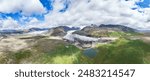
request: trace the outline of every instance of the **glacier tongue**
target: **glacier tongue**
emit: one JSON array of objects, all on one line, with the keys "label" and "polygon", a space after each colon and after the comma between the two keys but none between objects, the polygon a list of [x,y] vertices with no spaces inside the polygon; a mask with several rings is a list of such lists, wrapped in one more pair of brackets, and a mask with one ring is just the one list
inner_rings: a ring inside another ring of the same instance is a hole
[{"label": "glacier tongue", "polygon": [[76,34],[72,34],[75,30],[71,31],[68,31],[66,36],[62,37],[67,40],[72,41],[74,42],[76,38],[77,39],[78,39],[82,41],[98,41],[99,39],[100,38],[89,37]]}]

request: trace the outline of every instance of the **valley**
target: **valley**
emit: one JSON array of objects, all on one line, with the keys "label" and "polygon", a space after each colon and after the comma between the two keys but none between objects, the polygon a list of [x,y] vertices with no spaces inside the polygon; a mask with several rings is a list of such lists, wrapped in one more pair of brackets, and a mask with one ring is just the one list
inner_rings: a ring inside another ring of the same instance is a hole
[{"label": "valley", "polygon": [[95,25],[87,26],[82,29],[77,28],[75,27],[71,28],[66,26],[62,26],[56,27],[49,29],[45,29],[41,31],[38,31],[38,35],[36,32],[37,31],[35,28],[33,29],[34,33],[30,32],[27,33],[23,32],[20,34],[6,34],[2,33],[0,37],[0,63],[5,64],[139,64],[150,63],[150,58],[149,60],[150,54],[150,36],[148,36],[142,33],[137,32],[136,30],[125,26],[119,25],[105,25],[103,24],[99,26]]}]

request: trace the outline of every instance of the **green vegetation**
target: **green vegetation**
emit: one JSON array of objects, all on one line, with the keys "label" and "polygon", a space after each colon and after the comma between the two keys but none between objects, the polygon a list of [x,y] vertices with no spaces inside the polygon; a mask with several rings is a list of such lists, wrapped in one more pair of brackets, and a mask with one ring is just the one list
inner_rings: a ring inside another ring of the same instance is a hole
[{"label": "green vegetation", "polygon": [[38,57],[38,60],[34,60],[35,63],[45,63],[43,64],[47,63],[60,64],[70,64],[77,63],[78,62],[78,58],[77,57],[79,53],[80,55],[80,50],[76,47],[72,45],[62,45],[58,47],[53,50],[52,50],[49,52],[43,54],[42,53],[40,57]]},{"label": "green vegetation", "polygon": [[15,63],[19,63],[21,59],[23,59],[27,58],[31,56],[31,52],[28,50],[24,50],[26,51],[20,51],[16,53],[11,54],[10,57],[11,58],[16,61],[15,62]]},{"label": "green vegetation", "polygon": [[108,31],[92,31],[91,34],[92,37],[105,37],[109,36]]},{"label": "green vegetation", "polygon": [[73,45],[71,45],[65,42],[60,40],[61,41],[57,40],[47,40],[43,39],[43,40],[36,41],[38,42],[29,50],[23,50],[15,52],[9,52],[4,55],[6,56],[3,56],[3,59],[0,55],[0,63],[7,63],[12,64],[25,63],[44,64],[69,64],[78,63],[78,58],[77,58],[80,53],[81,55],[81,50],[75,46]]},{"label": "green vegetation", "polygon": [[111,37],[120,37],[130,35],[128,36],[132,35],[130,33],[120,32],[110,32],[109,35]]},{"label": "green vegetation", "polygon": [[80,53],[80,49],[76,47],[73,45],[68,44],[68,43],[61,40],[41,40],[37,42],[33,48],[34,49],[37,51],[35,52],[36,56],[34,60],[33,58],[32,61],[34,63],[45,63],[43,64],[47,63],[60,64],[60,63],[63,64],[67,64],[76,63],[77,59],[77,55]]},{"label": "green vegetation", "polygon": [[97,51],[98,49],[98,53],[96,57],[92,59],[87,58],[82,56],[82,57],[84,60],[82,60],[82,63],[86,60],[88,63],[104,64],[138,64],[149,63],[150,61],[149,56],[150,58],[150,44],[147,44],[139,40],[132,40],[120,39],[115,42],[111,44],[101,45],[96,48]]},{"label": "green vegetation", "polygon": [[112,43],[108,44],[99,45],[95,48],[92,48],[96,51],[97,55],[91,58],[90,58],[84,55],[84,51],[80,49],[75,46],[61,40],[56,40],[44,39],[38,40],[34,46],[27,50],[27,49],[22,50],[15,52],[8,52],[2,56],[4,57],[0,56],[0,63],[22,63],[47,64],[139,64],[150,63],[150,44],[144,42],[140,40],[131,40],[123,38],[121,38],[116,41]]},{"label": "green vegetation", "polygon": [[108,35],[110,37],[125,37],[125,38],[129,36],[136,36],[141,35],[141,34],[134,32],[122,32],[112,31],[114,32],[109,32]]},{"label": "green vegetation", "polygon": [[135,36],[141,35],[141,34],[134,32],[130,32],[116,31],[110,31],[112,32],[104,31],[93,31],[92,33],[91,31],[91,36],[96,37],[122,37]]},{"label": "green vegetation", "polygon": [[28,59],[31,55],[31,51],[29,50],[20,50],[22,51],[14,52],[8,52],[5,54],[4,54],[3,58],[0,58],[0,63],[5,63],[18,64],[19,63],[23,60]]}]

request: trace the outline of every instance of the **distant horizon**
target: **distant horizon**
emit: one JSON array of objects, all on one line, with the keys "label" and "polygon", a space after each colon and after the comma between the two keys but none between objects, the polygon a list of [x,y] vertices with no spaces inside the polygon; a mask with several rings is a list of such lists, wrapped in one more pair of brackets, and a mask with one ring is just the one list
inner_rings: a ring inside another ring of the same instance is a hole
[{"label": "distant horizon", "polygon": [[[54,28],[62,26],[64,26],[68,27],[73,28],[73,27],[82,29],[86,27],[86,26],[90,26],[94,25],[98,26],[103,25],[121,25],[119,24],[101,24],[99,25],[93,24],[89,25],[77,26],[75,26],[67,25],[69,26],[65,25],[56,26],[44,27],[37,27],[39,26],[35,27],[25,27],[11,28],[0,28],[0,31],[5,30],[25,30],[34,28],[45,29],[45,28],[48,29]],[[141,28],[132,28],[137,30],[140,31],[150,31],[150,27],[149,29]],[[133,27],[127,26],[125,26],[131,28]],[[122,25],[120,26],[124,26],[126,25]]]}]

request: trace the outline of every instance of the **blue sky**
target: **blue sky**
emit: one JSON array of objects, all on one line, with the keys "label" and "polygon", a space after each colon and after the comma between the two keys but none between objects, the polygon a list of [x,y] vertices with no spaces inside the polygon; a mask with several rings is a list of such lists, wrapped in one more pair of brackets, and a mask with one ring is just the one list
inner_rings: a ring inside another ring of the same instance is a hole
[{"label": "blue sky", "polygon": [[[1,17],[5,19],[8,17],[11,17],[16,20],[20,20],[19,19],[21,16],[22,18],[21,11],[13,13],[1,13],[0,11],[0,17]],[[46,8],[47,12],[48,13],[53,10],[53,4],[54,0],[40,0],[41,4]],[[40,15],[42,14],[38,15],[40,14],[33,14],[29,16],[31,17],[35,17],[40,20],[44,20],[44,16],[42,16],[47,13],[44,13],[44,14]],[[59,11],[61,12],[65,12],[69,6],[69,0],[65,0],[64,7],[64,8]]]},{"label": "blue sky", "polygon": [[[70,19],[66,20],[65,17],[66,15],[65,14],[71,15],[70,17],[72,18],[72,13],[67,13],[69,12],[73,12],[77,11],[76,9],[72,8],[73,9],[69,11],[68,9],[69,9],[71,5],[75,4],[77,5],[73,7],[77,7],[78,10],[81,11],[85,8],[82,9],[82,6],[87,4],[91,2],[97,1],[99,0],[92,0],[92,1],[88,0],[82,0],[84,1],[88,1],[88,3],[84,4],[82,1],[78,0],[38,0],[40,1],[36,0],[31,0],[34,1],[33,3],[37,2],[37,8],[33,8],[33,10],[32,11],[33,4],[29,5],[30,7],[31,5],[31,11],[29,6],[29,9],[28,7],[24,9],[25,8],[18,8],[22,6],[21,4],[21,6],[16,3],[16,7],[17,5],[18,7],[11,8],[10,9],[5,6],[3,6],[7,8],[5,9],[0,8],[0,21],[1,19],[0,25],[3,20],[11,19],[20,24],[23,25],[31,21],[32,19],[41,23],[42,22],[46,22],[48,18],[50,21],[55,18],[52,17],[50,16],[52,15],[57,17],[56,18],[60,18],[57,16],[61,16],[59,17],[62,18],[63,15],[67,23]],[[135,2],[135,3],[138,7],[138,8],[143,9],[150,8],[150,0],[146,0],[139,2]],[[128,2],[134,1],[134,0],[123,0]],[[7,2],[11,2],[6,0],[4,4],[2,5],[7,4]],[[55,9],[57,8],[57,6],[59,10],[57,10],[58,12],[56,13]],[[134,9],[132,10],[138,9],[136,8],[132,8],[131,6],[131,10]],[[56,24],[61,20],[61,19],[60,20],[56,20]],[[81,5],[81,8],[78,8],[78,5]],[[129,15],[129,13],[123,13],[124,14],[123,15],[127,14]],[[102,3],[105,3],[104,0],[102,0]],[[74,18],[73,18],[72,20],[78,20]],[[75,14],[78,16],[80,13]],[[15,1],[17,1],[17,0],[13,0],[15,4]],[[80,4],[76,3],[78,2],[82,3]],[[13,9],[15,10],[13,12],[11,9]],[[26,0],[29,2],[30,2],[30,0]],[[86,14],[88,16],[87,14],[83,12],[83,14]],[[129,23],[127,22],[122,22],[125,23]],[[95,17],[91,18],[91,19],[95,19],[93,18]],[[107,20],[103,21],[103,22],[107,22],[105,21]],[[57,25],[61,25],[60,23]],[[97,4],[98,3],[93,3],[95,4]],[[80,23],[83,24],[84,26],[84,23]],[[22,0],[22,4],[23,2],[23,0]],[[91,6],[92,4],[92,3],[90,4]],[[97,8],[99,6],[98,4]],[[86,21],[88,18],[86,19],[85,17]],[[64,21],[63,24],[65,23],[66,24]],[[107,4],[106,7],[107,9]],[[40,10],[35,10],[38,9]],[[105,10],[108,11],[110,10]],[[61,15],[59,14],[62,13]],[[109,19],[108,22],[110,21]],[[118,0],[114,0],[116,1]],[[122,0],[120,0],[122,1],[124,1]],[[1,5],[1,1],[0,3]],[[115,2],[114,4],[116,4]],[[13,5],[11,6],[13,7]],[[17,8],[15,9],[13,8]],[[29,15],[28,13],[29,11]],[[119,14],[121,14],[122,15],[122,13]],[[130,16],[131,15],[132,15],[131,13]],[[82,22],[81,20],[80,22]],[[49,24],[51,24],[50,22]],[[57,2],[58,1],[60,2]],[[108,5],[109,7],[109,4]],[[128,7],[128,4],[127,5]],[[44,8],[41,8],[42,7]],[[82,15],[82,12],[81,13]],[[110,18],[111,20],[111,17]],[[93,22],[94,24],[94,21]],[[99,1],[100,2],[100,0]]]},{"label": "blue sky", "polygon": [[[20,12],[12,13],[0,13],[0,17],[4,18],[4,19],[8,17],[11,17],[16,20],[20,20],[18,19],[22,17],[21,12],[20,10]],[[42,4],[47,10],[49,13],[52,9],[53,11],[53,4],[54,0],[40,0],[40,1]],[[139,2],[135,4],[142,8],[146,8],[150,7],[150,0],[144,0],[143,2]],[[69,0],[65,0],[64,7],[64,8],[59,11],[61,12],[65,12],[69,6]],[[32,14],[31,17],[35,17],[40,20],[44,20],[44,14],[40,15],[38,15]]]},{"label": "blue sky", "polygon": [[150,0],[143,0],[145,1],[136,3],[139,7],[144,8],[150,7]]},{"label": "blue sky", "polygon": [[[0,17],[3,17],[1,18],[6,19],[8,17],[10,17],[18,21],[19,21],[19,17],[20,19],[23,15],[22,16],[21,11],[13,13],[1,13],[0,11]],[[52,0],[40,0],[40,1],[42,4],[47,10],[48,11],[52,10],[53,8],[51,2],[52,4]],[[31,17],[35,17],[39,20],[44,20],[44,14],[40,15],[42,14],[38,15],[40,14],[33,14],[29,16]]]}]

